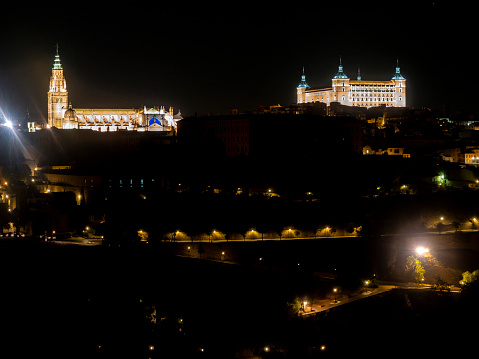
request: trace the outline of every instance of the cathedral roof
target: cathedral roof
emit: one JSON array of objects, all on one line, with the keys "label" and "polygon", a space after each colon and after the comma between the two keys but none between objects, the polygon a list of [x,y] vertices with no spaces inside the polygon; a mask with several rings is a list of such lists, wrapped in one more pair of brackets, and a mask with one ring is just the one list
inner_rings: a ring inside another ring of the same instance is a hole
[{"label": "cathedral roof", "polygon": [[180,111],[179,110],[177,114],[173,116],[173,119],[179,121],[177,120],[182,120],[183,118]]},{"label": "cathedral roof", "polygon": [[70,118],[76,119],[74,118],[78,117],[76,116],[76,112],[73,108],[72,110],[71,104],[68,109],[65,111],[64,116],[65,119]]}]

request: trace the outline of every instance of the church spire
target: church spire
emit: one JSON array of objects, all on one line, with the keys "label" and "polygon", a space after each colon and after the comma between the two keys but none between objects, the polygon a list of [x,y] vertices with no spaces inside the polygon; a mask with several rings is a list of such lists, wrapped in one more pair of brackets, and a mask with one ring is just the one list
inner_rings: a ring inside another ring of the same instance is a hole
[{"label": "church spire", "polygon": [[57,42],[56,47],[56,53],[54,61],[53,69],[56,70],[61,70],[62,68],[61,61],[60,63],[59,51],[59,47]]}]

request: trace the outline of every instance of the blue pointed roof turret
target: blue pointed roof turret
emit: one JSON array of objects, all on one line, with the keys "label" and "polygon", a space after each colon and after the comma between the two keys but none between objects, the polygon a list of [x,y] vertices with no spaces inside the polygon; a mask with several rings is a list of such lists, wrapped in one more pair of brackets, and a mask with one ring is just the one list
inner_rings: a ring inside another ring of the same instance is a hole
[{"label": "blue pointed roof turret", "polygon": [[301,82],[299,83],[298,88],[305,87],[309,87],[309,86],[306,81],[304,71],[304,65],[303,67],[303,73],[301,78]]},{"label": "blue pointed roof turret", "polygon": [[332,78],[336,79],[341,78],[347,79],[348,77],[343,71],[342,60],[340,55],[340,63],[338,69],[338,73]]},{"label": "blue pointed roof turret", "polygon": [[397,60],[397,64],[396,71],[395,75],[392,78],[392,80],[397,80],[401,79],[401,80],[405,79],[400,72],[400,68],[398,62],[398,58]]}]

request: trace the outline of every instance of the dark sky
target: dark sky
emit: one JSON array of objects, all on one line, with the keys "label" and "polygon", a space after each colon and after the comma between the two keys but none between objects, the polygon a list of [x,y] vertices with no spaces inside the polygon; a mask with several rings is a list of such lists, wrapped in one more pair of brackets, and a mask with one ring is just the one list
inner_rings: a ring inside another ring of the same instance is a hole
[{"label": "dark sky", "polygon": [[477,35],[473,3],[416,1],[410,5],[406,2],[391,2],[380,9],[371,10],[378,4],[370,1],[370,6],[314,5],[298,8],[294,2],[267,4],[221,3],[190,5],[185,2],[167,6],[160,2],[108,2],[108,9],[103,3],[82,2],[63,5],[20,5],[5,16],[0,26],[0,99],[3,111],[13,118],[23,116],[28,108],[32,118],[46,116],[46,97],[57,41],[69,92],[69,99],[74,107],[121,108],[161,105],[174,107],[185,115],[227,112],[234,107],[244,110],[254,110],[260,105],[280,104],[287,105],[295,102],[295,88],[299,82],[303,65],[310,85],[330,86],[330,79],[336,73],[340,54],[343,60],[344,71],[351,78],[356,78],[358,65],[363,79],[388,80],[394,74],[397,57],[408,86],[408,106],[416,107],[449,105],[451,109],[463,109],[476,113],[479,109],[475,94]]}]

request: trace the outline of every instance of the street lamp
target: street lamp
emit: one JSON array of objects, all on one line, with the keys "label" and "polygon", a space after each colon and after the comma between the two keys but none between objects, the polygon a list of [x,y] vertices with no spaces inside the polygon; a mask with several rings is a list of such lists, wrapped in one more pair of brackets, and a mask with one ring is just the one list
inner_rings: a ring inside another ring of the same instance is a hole
[{"label": "street lamp", "polygon": [[423,255],[429,252],[429,249],[422,246],[420,246],[416,248],[416,252],[420,255]]},{"label": "street lamp", "polygon": [[337,292],[337,288],[335,288],[333,289],[334,295],[334,301],[336,304],[337,301],[336,296]]}]

